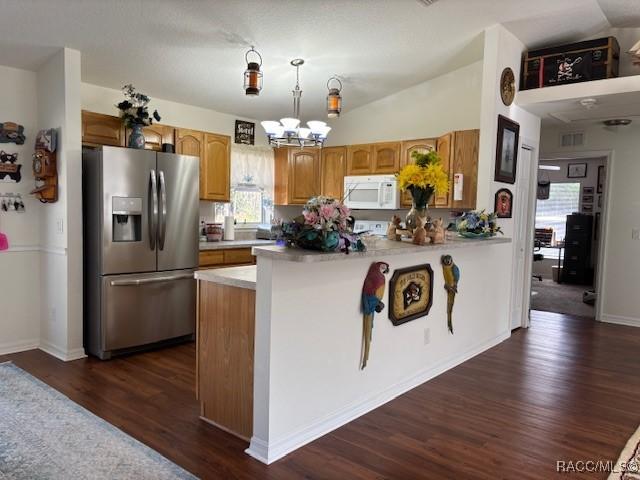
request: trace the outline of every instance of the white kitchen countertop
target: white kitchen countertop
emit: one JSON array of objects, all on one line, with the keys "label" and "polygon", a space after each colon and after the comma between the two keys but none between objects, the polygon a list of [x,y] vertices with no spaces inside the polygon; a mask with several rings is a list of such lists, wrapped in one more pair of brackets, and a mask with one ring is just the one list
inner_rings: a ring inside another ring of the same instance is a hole
[{"label": "white kitchen countertop", "polygon": [[195,279],[229,286],[255,290],[256,288],[256,277],[257,273],[256,266],[252,265],[250,266],[243,266],[200,270],[195,272]]},{"label": "white kitchen countertop", "polygon": [[217,250],[235,248],[247,248],[255,246],[260,246],[275,245],[275,240],[250,239],[248,240],[231,240],[227,241],[223,240],[218,242],[200,242],[199,247],[199,251],[210,250]]},{"label": "white kitchen countertop", "polygon": [[418,253],[423,252],[427,253],[441,251],[448,251],[461,248],[484,247],[498,244],[511,243],[511,238],[497,237],[479,240],[456,237],[447,241],[443,244],[429,244],[422,246],[415,245],[406,239],[400,242],[383,239],[379,239],[367,244],[367,252],[351,252],[347,254],[339,252],[331,253],[278,246],[253,246],[252,252],[254,256],[270,258],[276,260],[308,263],[347,260],[368,257],[374,257]]}]

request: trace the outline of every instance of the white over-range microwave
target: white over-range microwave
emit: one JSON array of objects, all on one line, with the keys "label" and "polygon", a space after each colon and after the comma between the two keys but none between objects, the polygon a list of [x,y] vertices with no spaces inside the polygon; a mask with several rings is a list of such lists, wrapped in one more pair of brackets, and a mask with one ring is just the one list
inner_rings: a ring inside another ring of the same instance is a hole
[{"label": "white over-range microwave", "polygon": [[393,175],[364,175],[362,176],[346,176],[344,179],[344,185],[345,205],[353,209],[398,209],[400,205],[400,194],[396,177]]}]

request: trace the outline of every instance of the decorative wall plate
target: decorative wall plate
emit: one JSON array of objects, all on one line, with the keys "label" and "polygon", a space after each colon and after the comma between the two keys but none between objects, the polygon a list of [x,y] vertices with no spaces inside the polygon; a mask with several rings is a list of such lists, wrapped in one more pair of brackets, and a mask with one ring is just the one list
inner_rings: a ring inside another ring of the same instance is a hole
[{"label": "decorative wall plate", "polygon": [[428,314],[433,302],[433,270],[429,264],[424,264],[395,270],[390,282],[389,303],[389,317],[392,322],[396,326],[417,318],[425,316]]},{"label": "decorative wall plate", "polygon": [[515,96],[516,90],[515,76],[513,71],[510,67],[506,67],[503,71],[501,75],[500,84],[500,92],[502,101],[504,105],[509,106],[512,104]]}]

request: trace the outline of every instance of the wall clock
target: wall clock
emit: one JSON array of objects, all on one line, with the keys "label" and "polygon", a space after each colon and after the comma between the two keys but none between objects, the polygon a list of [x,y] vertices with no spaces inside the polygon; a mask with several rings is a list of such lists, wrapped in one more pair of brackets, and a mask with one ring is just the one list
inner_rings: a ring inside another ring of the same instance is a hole
[{"label": "wall clock", "polygon": [[516,91],[515,77],[512,68],[506,67],[503,71],[501,75],[500,84],[500,92],[502,101],[504,105],[509,106],[513,103]]}]

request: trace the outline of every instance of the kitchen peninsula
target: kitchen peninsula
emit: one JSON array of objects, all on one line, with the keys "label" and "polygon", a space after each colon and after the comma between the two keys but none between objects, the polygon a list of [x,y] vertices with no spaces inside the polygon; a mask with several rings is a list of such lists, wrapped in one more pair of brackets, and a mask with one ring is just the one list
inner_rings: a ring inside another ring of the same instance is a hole
[{"label": "kitchen peninsula", "polygon": [[[203,418],[251,442],[246,453],[266,463],[270,463],[316,438],[323,435],[506,339],[510,334],[508,288],[512,272],[504,258],[511,255],[510,238],[494,238],[486,240],[453,239],[442,245],[417,246],[409,243],[379,240],[371,244],[365,253],[324,253],[277,246],[253,247],[258,266],[227,268],[196,272],[199,288],[198,348],[199,390]],[[427,315],[395,327],[388,318],[388,281],[397,269],[429,263],[433,270],[433,306]],[[387,307],[375,317],[369,364],[363,371],[359,367],[362,337],[361,290],[369,266],[376,261],[385,261],[390,267],[384,301]],[[447,299],[440,260],[443,254],[451,254],[462,272],[453,313],[456,334],[447,331]]]}]

